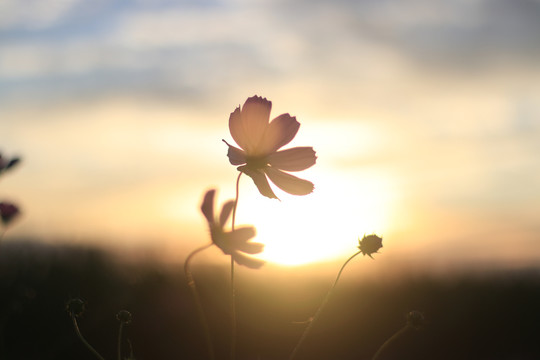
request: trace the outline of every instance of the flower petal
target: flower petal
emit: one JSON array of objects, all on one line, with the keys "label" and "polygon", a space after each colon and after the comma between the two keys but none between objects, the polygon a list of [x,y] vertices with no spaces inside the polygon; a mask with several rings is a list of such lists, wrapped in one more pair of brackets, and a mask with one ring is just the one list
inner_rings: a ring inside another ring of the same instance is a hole
[{"label": "flower petal", "polygon": [[269,154],[277,150],[290,142],[294,138],[298,131],[300,124],[295,117],[292,117],[288,114],[282,114],[271,121],[256,151],[261,154]]},{"label": "flower petal", "polygon": [[262,252],[264,248],[264,244],[255,242],[245,242],[239,244],[236,249],[239,251],[244,252],[250,254],[257,254]]},{"label": "flower petal", "polygon": [[230,200],[224,204],[221,211],[219,220],[220,224],[220,227],[223,228],[227,221],[234,207],[235,200]]},{"label": "flower petal", "polygon": [[277,186],[284,191],[290,194],[295,195],[306,195],[312,192],[314,188],[313,183],[271,167],[266,167],[264,171],[271,181]]},{"label": "flower petal", "polygon": [[278,199],[270,187],[267,179],[265,175],[262,171],[249,168],[249,167],[245,165],[237,168],[240,171],[244,173],[252,178],[260,193],[265,196],[271,198]]},{"label": "flower petal", "polygon": [[276,152],[268,156],[268,163],[275,168],[287,171],[302,171],[314,165],[317,158],[312,147],[297,147]]},{"label": "flower petal", "polygon": [[241,113],[241,121],[243,125],[244,134],[245,138],[241,136],[240,141],[245,142],[246,146],[239,145],[250,155],[256,156],[261,154],[257,153],[256,151],[261,141],[268,126],[272,103],[266,99],[258,96],[254,96],[247,99],[242,108]]},{"label": "flower petal", "polygon": [[236,143],[243,149],[246,149],[248,143],[242,119],[240,107],[238,107],[230,114],[229,121],[229,128],[231,135]]},{"label": "flower petal", "polygon": [[20,158],[16,157],[14,158],[12,158],[5,167],[6,170],[11,168],[12,167],[16,165],[21,161]]},{"label": "flower petal", "polygon": [[213,240],[216,245],[226,254],[232,254],[237,251],[239,246],[247,242],[255,236],[256,232],[254,226],[247,226],[240,228],[233,231],[225,232],[215,232]]},{"label": "flower petal", "polygon": [[255,236],[255,228],[251,226],[247,226],[236,229],[229,233],[228,240],[228,244],[232,250],[236,250],[244,252],[251,254],[254,254],[262,252],[264,248],[264,244],[260,243],[252,242],[248,241]]},{"label": "flower petal", "polygon": [[246,163],[247,162],[246,157],[246,155],[244,151],[228,144],[225,140],[221,140],[224,142],[229,146],[228,150],[227,155],[231,164],[234,165],[241,165]]},{"label": "flower petal", "polygon": [[209,224],[213,224],[215,220],[214,215],[214,199],[216,191],[215,189],[211,189],[206,192],[203,201],[201,205],[201,210],[203,214],[207,220]]},{"label": "flower petal", "polygon": [[257,269],[263,266],[265,262],[262,260],[247,256],[240,253],[239,252],[235,252],[235,253],[231,255],[234,261],[240,265],[243,265],[249,268],[256,269]]},{"label": "flower petal", "polygon": [[237,228],[233,231],[227,233],[229,237],[228,240],[230,244],[235,245],[242,243],[244,243],[248,241],[256,235],[256,231],[254,227],[252,226],[242,226],[244,227]]}]

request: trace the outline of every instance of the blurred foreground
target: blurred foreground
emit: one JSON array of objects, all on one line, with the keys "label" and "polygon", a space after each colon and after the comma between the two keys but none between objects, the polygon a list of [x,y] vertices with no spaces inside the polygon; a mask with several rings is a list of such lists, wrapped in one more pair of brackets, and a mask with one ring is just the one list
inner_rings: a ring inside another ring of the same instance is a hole
[{"label": "blurred foreground", "polygon": [[[115,359],[118,323],[114,315],[123,308],[133,313],[133,321],[124,331],[131,342],[136,359],[205,359],[206,354],[193,300],[185,281],[181,265],[165,265],[150,261],[123,262],[100,250],[70,246],[56,247],[30,242],[9,242],[0,246],[0,359],[95,359],[76,336],[65,308],[68,299],[78,296],[87,302],[86,313],[78,320],[81,331],[88,341],[107,359]],[[487,271],[452,276],[405,274],[399,277],[339,283],[334,296],[299,354],[299,359],[370,359],[382,343],[405,324],[405,313],[411,310],[422,310],[427,320],[425,327],[400,338],[380,359],[540,359],[540,269],[524,270]],[[238,316],[239,320],[238,359],[287,359],[306,325],[301,323],[313,315],[333,281],[310,277],[288,276],[297,269],[281,268],[275,277],[260,277],[242,268],[237,279]],[[210,323],[218,359],[228,359],[229,329],[229,276],[227,267],[195,265],[193,270]]]}]

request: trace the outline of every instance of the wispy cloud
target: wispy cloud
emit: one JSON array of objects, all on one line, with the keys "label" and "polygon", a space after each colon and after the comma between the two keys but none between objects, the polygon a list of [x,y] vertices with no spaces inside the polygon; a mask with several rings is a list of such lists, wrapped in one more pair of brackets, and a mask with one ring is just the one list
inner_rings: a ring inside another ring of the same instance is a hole
[{"label": "wispy cloud", "polygon": [[[285,2],[142,2],[105,2],[51,1],[3,2],[0,54],[0,79],[32,89],[31,79],[41,82],[57,78],[70,84],[69,89],[90,87],[132,92],[134,86],[173,89],[203,94],[212,91],[215,83],[242,84],[269,73],[265,83],[277,83],[286,79],[311,78],[321,83],[337,79],[342,88],[355,90],[358,81],[368,81],[377,76],[399,77],[415,69],[417,78],[426,73],[443,74],[447,72],[487,72],[515,66],[535,69],[540,50],[536,37],[540,30],[540,5],[534,0],[521,0],[510,3],[503,1],[389,1]],[[113,72],[115,77],[115,87],[107,81]],[[56,87],[51,85],[47,91],[54,92]],[[3,87],[3,91],[9,93],[9,87]],[[84,75],[92,76],[90,83]]]}]

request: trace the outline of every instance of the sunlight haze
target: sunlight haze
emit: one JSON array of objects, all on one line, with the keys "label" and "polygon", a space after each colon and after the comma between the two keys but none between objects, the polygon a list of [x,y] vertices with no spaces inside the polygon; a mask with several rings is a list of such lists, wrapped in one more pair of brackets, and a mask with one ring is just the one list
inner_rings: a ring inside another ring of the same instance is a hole
[{"label": "sunlight haze", "polygon": [[[295,175],[315,183],[313,194],[293,197],[275,188],[280,201],[263,198],[249,177],[241,177],[237,224],[257,227],[257,240],[267,245],[260,258],[280,265],[302,265],[315,262],[342,261],[357,251],[358,238],[375,232],[384,238],[384,246],[377,258],[411,263],[480,264],[527,266],[540,260],[540,44],[540,2],[532,0],[507,1],[309,1],[288,2],[206,1],[5,1],[0,4],[0,151],[4,156],[21,155],[23,163],[1,179],[0,196],[20,205],[23,213],[3,241],[30,238],[48,242],[88,243],[115,248],[151,248],[181,263],[189,251],[210,241],[207,226],[199,209],[205,190],[218,188],[217,204],[235,197],[236,168],[228,162],[226,141],[234,145],[228,126],[229,114],[249,97],[258,94],[273,102],[271,118],[288,112],[302,124],[294,141],[284,147],[313,146],[318,156],[316,165]],[[224,257],[210,256],[209,261],[224,263]]]}]

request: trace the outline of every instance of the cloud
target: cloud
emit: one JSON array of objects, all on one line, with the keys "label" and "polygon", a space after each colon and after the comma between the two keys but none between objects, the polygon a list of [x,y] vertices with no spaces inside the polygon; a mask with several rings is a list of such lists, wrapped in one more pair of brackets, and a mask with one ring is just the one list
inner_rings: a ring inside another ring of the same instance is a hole
[{"label": "cloud", "polygon": [[80,0],[3,0],[0,4],[0,30],[6,31],[13,30],[30,30],[32,31],[45,29],[54,26],[69,16],[74,9],[84,1]]},{"label": "cloud", "polygon": [[28,12],[21,2],[11,1],[3,3],[5,18],[4,39],[0,47],[0,79],[10,84],[0,88],[4,96],[20,93],[37,98],[45,91],[45,96],[55,93],[68,97],[81,92],[99,94],[149,92],[181,94],[216,94],[224,89],[269,88],[287,82],[292,87],[304,87],[300,91],[325,93],[331,87],[335,93],[362,91],[362,84],[370,84],[369,97],[401,82],[433,76],[454,76],[456,71],[475,77],[514,67],[536,71],[540,52],[536,38],[540,30],[538,1],[518,0],[510,4],[502,0],[448,1],[411,0],[406,2],[393,0],[336,1],[260,2],[181,2],[163,1],[107,2],[51,1],[35,2],[36,11]]}]

